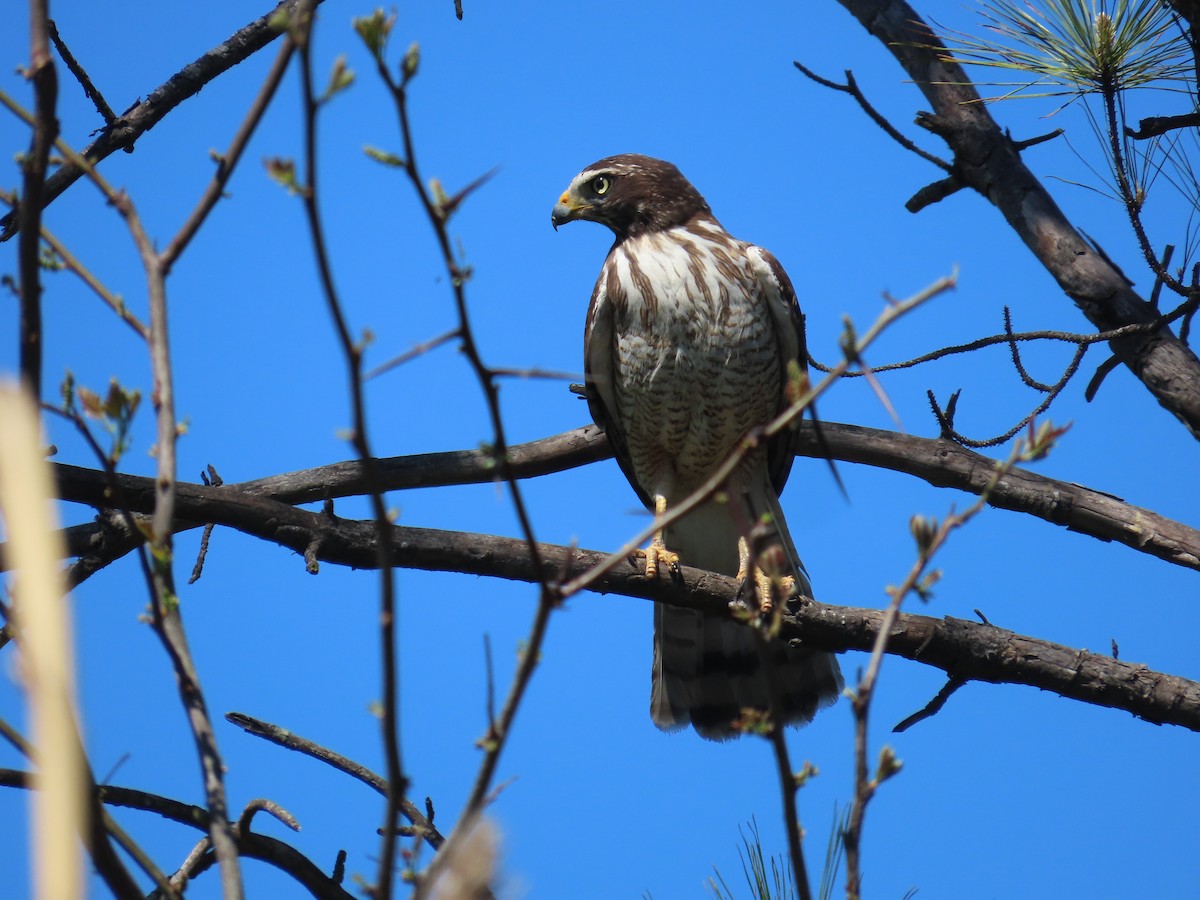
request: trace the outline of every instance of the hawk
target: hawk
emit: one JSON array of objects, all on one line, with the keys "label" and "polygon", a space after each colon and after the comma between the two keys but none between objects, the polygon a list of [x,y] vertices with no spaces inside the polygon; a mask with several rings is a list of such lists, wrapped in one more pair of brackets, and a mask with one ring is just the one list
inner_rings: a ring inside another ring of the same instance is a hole
[{"label": "hawk", "polygon": [[[703,197],[671,163],[641,155],[623,154],[599,160],[577,175],[552,209],[552,225],[587,219],[607,226],[616,236],[593,290],[585,330],[586,393],[593,420],[606,432],[618,463],[644,505],[658,515],[686,498],[709,479],[751,429],[766,423],[785,407],[788,362],[806,366],[803,320],[791,282],[777,260],[763,248],[735,239],[719,224]],[[780,642],[771,647],[768,673],[752,630],[730,618],[656,603],[650,716],[659,728],[672,731],[691,724],[702,737],[720,740],[737,735],[747,713],[765,715],[770,708],[769,677],[777,681],[782,721],[803,724],[841,692],[842,680],[834,655]],[[765,607],[772,602],[772,579],[755,564],[761,557],[746,535],[755,523],[766,523],[787,561],[788,583],[809,598],[812,590],[788,531],[778,498],[792,467],[794,432],[785,431],[746,457],[726,482],[722,493],[655,536],[645,553],[647,578],[656,578],[660,566],[675,572],[680,561],[756,584]]]}]

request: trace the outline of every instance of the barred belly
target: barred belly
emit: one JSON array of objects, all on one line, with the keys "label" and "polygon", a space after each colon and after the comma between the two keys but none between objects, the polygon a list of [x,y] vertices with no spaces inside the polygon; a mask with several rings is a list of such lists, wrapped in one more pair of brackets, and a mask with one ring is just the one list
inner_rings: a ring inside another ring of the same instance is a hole
[{"label": "barred belly", "polygon": [[679,228],[634,239],[614,254],[608,284],[610,301],[616,288],[621,301],[614,304],[615,357],[614,388],[625,427],[625,436],[633,467],[647,492],[678,499],[709,478],[750,428],[767,422],[780,408],[783,392],[778,350],[769,313],[743,245],[730,239],[716,240],[705,233]]}]

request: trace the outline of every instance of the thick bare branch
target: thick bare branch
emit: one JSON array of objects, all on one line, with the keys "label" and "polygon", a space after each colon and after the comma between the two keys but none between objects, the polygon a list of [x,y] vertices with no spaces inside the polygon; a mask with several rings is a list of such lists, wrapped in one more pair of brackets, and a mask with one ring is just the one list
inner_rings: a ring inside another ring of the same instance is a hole
[{"label": "thick bare branch", "polygon": [[[1200,685],[1133,664],[973,622],[901,614],[889,639],[887,652],[939,668],[959,679],[1030,685],[1088,703],[1126,710],[1151,722],[1175,724],[1200,732]],[[371,568],[377,561],[375,522],[333,518],[267,499],[246,497],[224,488],[197,487],[187,491],[181,484],[177,502],[182,513],[207,518],[327,562],[359,568]],[[540,544],[543,572],[532,564],[525,540],[393,525],[389,550],[393,566],[481,575],[531,582],[546,578],[576,576],[604,561],[606,554],[555,545]],[[738,580],[685,566],[678,581],[644,578],[644,562],[632,560],[607,572],[589,589],[712,611],[725,610],[740,588]],[[829,650],[870,649],[882,623],[882,611],[812,604],[797,611],[785,621],[783,635]]]},{"label": "thick bare branch", "polygon": [[[1028,514],[1104,541],[1114,541],[1183,567],[1200,570],[1200,530],[1131,504],[1107,493],[1015,468],[1002,481],[988,498],[992,506]],[[823,443],[807,421],[801,425],[797,451],[800,455],[869,465],[910,474],[935,485],[979,494],[992,472],[996,461],[950,442],[831,422],[822,422]],[[361,463],[350,461],[216,488],[179,483],[180,529],[218,520],[214,511],[231,498],[268,498],[290,504],[362,494],[367,488]],[[452,451],[378,460],[383,490],[492,482],[497,472],[484,451]],[[590,426],[509,448],[512,475],[523,479],[565,470],[612,456],[604,434]],[[54,465],[61,498],[102,508],[115,503],[106,473],[63,464]],[[120,557],[135,545],[116,523],[77,526],[66,531],[71,555],[100,554],[106,561]],[[132,511],[148,511],[153,487],[151,479],[118,474],[116,487]]]},{"label": "thick bare branch", "polygon": [[[839,0],[893,54],[932,105],[935,113],[922,115],[920,122],[942,137],[954,152],[954,174],[989,200],[1086,317],[1102,330],[1155,321],[1158,313],[1132,290],[1127,280],[1081,236],[1024,163],[1014,142],[999,128],[960,66],[946,59],[949,54],[913,8],[903,0]],[[1150,334],[1128,336],[1110,342],[1115,354],[1131,369],[1164,408],[1177,417],[1195,437],[1200,438],[1200,359],[1165,327]]]},{"label": "thick bare branch", "polygon": [[[1046,521],[1106,541],[1115,541],[1183,567],[1200,570],[1200,530],[1125,502],[1110,494],[1014,467],[989,494],[990,506],[1030,514]],[[839,460],[866,464],[911,474],[935,486],[950,487],[979,494],[996,466],[993,459],[945,440],[923,438],[844,424],[822,423],[829,454]],[[805,432],[798,452],[815,457],[822,452],[810,430]]]},{"label": "thick bare branch", "polygon": [[[1145,666],[1023,635],[996,626],[950,617],[940,618],[901,614],[889,640],[886,652],[939,668],[957,680],[1029,685],[1090,704],[1127,711],[1154,724],[1174,724],[1200,732],[1200,683],[1154,671]],[[788,620],[783,633],[785,637],[802,637],[807,642],[827,648],[868,649],[883,619],[883,611],[815,606]]]}]

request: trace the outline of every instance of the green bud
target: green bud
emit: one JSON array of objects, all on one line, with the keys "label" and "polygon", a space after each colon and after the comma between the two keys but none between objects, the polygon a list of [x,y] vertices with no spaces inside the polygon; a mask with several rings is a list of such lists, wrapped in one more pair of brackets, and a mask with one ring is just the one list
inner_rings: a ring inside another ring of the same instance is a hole
[{"label": "green bud", "polygon": [[794,774],[795,788],[802,788],[810,779],[819,775],[819,769],[809,761],[806,760],[801,771]]},{"label": "green bud", "polygon": [[420,59],[420,48],[418,42],[414,41],[409,47],[404,56],[401,65],[402,85],[407,83],[410,79],[416,75],[419,67]]},{"label": "green bud", "polygon": [[340,92],[348,88],[353,82],[355,78],[355,73],[347,67],[345,55],[339,55],[335,60],[327,86],[317,102],[324,103]]},{"label": "green bud", "polygon": [[929,553],[938,530],[938,523],[936,518],[928,518],[917,513],[910,520],[910,530],[917,544],[918,550],[922,557],[926,557]]},{"label": "green bud", "polygon": [[396,20],[394,12],[391,16],[386,15],[382,9],[377,9],[369,16],[354,18],[352,22],[354,28],[375,60],[382,60],[388,38]]},{"label": "green bud", "polygon": [[884,745],[880,752],[878,766],[875,778],[877,784],[882,783],[896,774],[901,770],[903,763],[896,757],[892,748],[888,745]]},{"label": "green bud", "polygon": [[393,153],[376,148],[368,145],[363,148],[365,155],[374,161],[384,165],[396,168],[406,168],[406,163],[404,159]]},{"label": "green bud", "polygon": [[264,165],[269,176],[277,183],[285,187],[292,194],[299,193],[299,187],[296,177],[295,164],[293,160],[280,157],[269,157],[264,160]]}]

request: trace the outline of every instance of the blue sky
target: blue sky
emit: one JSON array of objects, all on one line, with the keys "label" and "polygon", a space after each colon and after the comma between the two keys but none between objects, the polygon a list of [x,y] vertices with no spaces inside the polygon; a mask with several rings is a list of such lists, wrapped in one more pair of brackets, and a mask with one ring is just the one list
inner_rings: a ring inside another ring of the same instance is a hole
[{"label": "blue sky", "polygon": [[[410,100],[422,168],[453,191],[496,165],[501,170],[453,219],[452,230],[474,272],[467,294],[481,352],[491,365],[580,372],[584,310],[611,236],[597,225],[550,229],[549,209],[573,176],[595,158],[642,151],[677,162],[731,232],[769,248],[790,272],[807,315],[810,352],[835,362],[843,316],[866,328],[889,294],[903,298],[958,268],[960,286],[899,323],[868,356],[876,365],[1000,331],[1005,303],[1018,329],[1089,327],[983,198],[964,191],[913,217],[902,204],[940,172],[890,142],[850,101],[802,78],[793,59],[835,80],[849,67],[882,113],[934,153],[944,148],[910,123],[925,103],[886,51],[837,4],[540,3],[508,6],[467,1],[459,23],[449,2],[400,6],[390,55],[419,40],[423,58]],[[898,736],[889,728],[927,702],[945,681],[939,671],[888,658],[873,713],[872,748],[890,742],[905,765],[870,806],[863,851],[868,895],[930,898],[1194,896],[1198,883],[1195,736],[1024,687],[969,684],[935,717]],[[554,616],[540,666],[497,776],[506,785],[491,810],[503,834],[504,898],[699,897],[714,864],[739,891],[738,828],[755,818],[768,851],[784,852],[784,836],[769,747],[753,739],[720,745],[656,731],[647,715],[652,608],[642,600],[583,594]],[[319,292],[300,205],[264,174],[263,158],[301,156],[299,84],[293,71],[209,222],[168,282],[179,413],[190,425],[179,445],[181,478],[195,480],[209,462],[231,483],[350,457],[342,432],[350,422],[343,363]],[[214,536],[204,577],[180,598],[211,711],[239,711],[275,722],[383,771],[377,725],[368,708],[378,697],[375,575],[327,566],[313,578],[293,553],[222,529]],[[1195,573],[1016,514],[990,509],[952,539],[928,615],[973,618],[974,608],[1011,630],[1103,653],[1116,638],[1123,657],[1181,677],[1200,678],[1194,644],[1200,617]],[[342,52],[359,79],[321,115],[322,204],[338,283],[354,329],[374,332],[370,363],[381,362],[455,325],[450,291],[408,183],[363,156],[363,145],[399,149],[396,119],[349,22],[372,9],[330,0],[321,9],[315,53],[319,82]],[[428,794],[446,831],[471,787],[485,724],[483,634],[488,634],[503,689],[537,602],[533,587],[458,575],[399,572],[403,757],[417,804]],[[147,602],[135,564],[127,558],[74,592],[82,716],[94,771],[114,782],[200,803],[198,771],[166,658],[140,617]],[[892,473],[842,464],[847,502],[819,462],[798,460],[782,502],[819,599],[834,604],[881,607],[914,558],[908,517],[966,507],[970,498]],[[1112,373],[1091,405],[1082,390],[1104,353],[1094,350],[1050,416],[1073,427],[1037,472],[1103,490],[1185,522],[1196,522],[1195,443],[1123,368]],[[265,9],[251,4],[60,3],[52,11],[62,35],[118,112]],[[327,870],[344,847],[350,872],[372,877],[380,803],[371,791],[314,763],[245,735],[218,721],[233,808],[269,796],[301,820],[299,836],[258,818],[257,828],[291,841]],[[102,170],[130,193],[150,232],[164,245],[191,209],[266,72],[273,48],[212,83]],[[371,436],[381,456],[469,448],[491,439],[481,393],[460,353],[446,346],[369,383]],[[102,391],[111,377],[149,393],[146,348],[71,276],[46,277],[46,398],[69,368],[79,383]],[[961,389],[958,428],[980,437],[1001,432],[1036,404],[1001,348],[883,378],[907,432],[935,436],[924,392]],[[524,484],[539,540],[615,549],[646,521],[614,462]],[[844,701],[788,737],[793,757],[822,771],[799,795],[811,871],[819,869],[834,810],[851,798],[852,717]],[[83,182],[48,209],[45,223],[113,290],[144,312],[145,282],[124,225]],[[1069,215],[1148,293],[1150,285],[1120,206],[1067,180],[1096,182],[1061,140],[1025,153]],[[516,535],[506,492],[478,486],[391,494],[401,524]],[[501,393],[511,441],[533,440],[585,424],[587,410],[560,382],[505,380]],[[993,113],[1020,138],[1066,126],[1075,147],[1095,160],[1085,118],[1072,108],[1047,121],[1048,102],[994,106]],[[116,816],[170,871],[198,835],[141,812]],[[888,428],[894,424],[863,382],[836,385],[820,408],[825,419]],[[60,69],[62,136],[78,148],[101,123],[67,73]],[[0,87],[27,104],[30,92],[13,70],[27,60],[24,23],[0,31]],[[1157,242],[1181,242],[1188,210],[1163,187],[1148,209]],[[25,727],[12,648],[0,672],[0,715]],[[0,793],[0,831],[15,848],[25,836],[26,799]],[[125,469],[151,474],[152,422],[147,403]],[[272,869],[247,862],[250,896],[285,896],[292,888]],[[0,374],[16,371],[16,306],[8,303],[0,336]],[[973,9],[939,0],[917,8],[955,28],[976,26]],[[1035,376],[1053,381],[1070,356],[1060,348],[1029,351]],[[61,462],[91,463],[78,438],[51,422]],[[0,127],[6,160],[28,145],[25,128],[8,116]],[[29,893],[24,860],[11,859],[6,883],[15,897]],[[177,539],[177,573],[186,578],[198,537]],[[1146,112],[1179,112],[1177,97],[1149,95]],[[15,273],[15,243],[0,245],[0,272]],[[206,875],[188,896],[217,896],[217,880]],[[852,680],[867,657],[848,652],[841,665]],[[64,507],[66,522],[88,521],[90,510]],[[341,515],[363,515],[363,504],[343,502]],[[0,766],[23,766],[4,745]],[[11,165],[0,184],[19,184]]]}]

